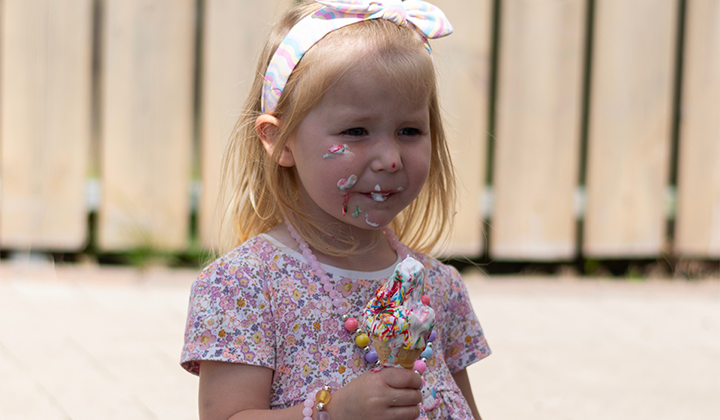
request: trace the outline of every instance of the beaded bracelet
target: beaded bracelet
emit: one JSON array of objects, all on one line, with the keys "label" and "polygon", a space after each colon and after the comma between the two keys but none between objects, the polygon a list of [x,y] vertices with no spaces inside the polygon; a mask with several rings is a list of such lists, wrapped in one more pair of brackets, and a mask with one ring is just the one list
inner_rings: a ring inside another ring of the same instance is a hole
[{"label": "beaded bracelet", "polygon": [[303,414],[303,420],[313,420],[313,405],[318,411],[317,420],[330,420],[330,417],[326,410],[327,405],[330,401],[332,391],[330,386],[326,385],[321,388],[322,389],[310,393],[304,403]]}]

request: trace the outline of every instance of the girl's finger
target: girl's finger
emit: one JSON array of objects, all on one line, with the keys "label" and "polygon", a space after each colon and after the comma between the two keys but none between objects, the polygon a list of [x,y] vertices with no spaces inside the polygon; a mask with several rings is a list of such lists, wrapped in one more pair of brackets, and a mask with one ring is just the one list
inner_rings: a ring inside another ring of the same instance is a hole
[{"label": "girl's finger", "polygon": [[422,379],[418,374],[410,370],[402,368],[385,368],[380,373],[382,374],[386,384],[393,388],[397,388],[401,389],[404,388],[421,389],[422,385]]},{"label": "girl's finger", "polygon": [[422,394],[420,390],[410,389],[406,389],[402,390],[393,390],[390,394],[392,398],[389,403],[389,407],[400,407],[415,406],[422,402]]},{"label": "girl's finger", "polygon": [[414,420],[418,418],[420,414],[420,409],[416,404],[415,406],[405,407],[393,407],[389,409],[389,415],[386,417],[390,419],[407,420]]}]

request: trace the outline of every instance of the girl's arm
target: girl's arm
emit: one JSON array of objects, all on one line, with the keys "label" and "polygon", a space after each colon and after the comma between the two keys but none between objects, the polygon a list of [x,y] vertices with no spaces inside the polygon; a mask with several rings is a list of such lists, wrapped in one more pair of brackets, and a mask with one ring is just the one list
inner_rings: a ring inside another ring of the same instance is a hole
[{"label": "girl's arm", "polygon": [[[243,420],[247,419],[270,420],[302,420],[303,404],[280,410],[270,410],[270,397],[273,373],[272,369],[256,366],[224,362],[202,361],[200,367],[199,400],[200,420]],[[354,379],[343,388],[333,393],[331,402],[328,406],[328,412],[333,420],[354,419],[385,419],[412,420],[417,418],[419,414],[418,404],[422,401],[420,376],[410,370],[399,368],[388,368],[377,373],[369,371]]]},{"label": "girl's arm", "polygon": [[273,371],[269,368],[243,364],[208,361],[202,361],[200,367],[199,396],[199,410],[200,420],[278,419],[298,420],[303,418],[301,405],[281,410],[269,410],[270,395]]},{"label": "girl's arm", "polygon": [[469,379],[466,369],[463,369],[453,374],[453,378],[461,391],[469,406],[475,420],[482,420],[475,403]]}]

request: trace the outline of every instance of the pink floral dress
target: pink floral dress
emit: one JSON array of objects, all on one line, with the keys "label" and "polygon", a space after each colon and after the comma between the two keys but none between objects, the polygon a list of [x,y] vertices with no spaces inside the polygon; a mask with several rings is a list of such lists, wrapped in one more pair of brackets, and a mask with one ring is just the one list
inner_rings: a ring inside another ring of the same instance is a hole
[{"label": "pink floral dress", "polygon": [[[270,405],[272,409],[281,409],[303,403],[308,393],[326,384],[337,390],[373,367],[364,361],[364,354],[344,328],[327,294],[320,286],[319,279],[301,254],[289,249],[266,234],[251,239],[204,269],[192,286],[181,365],[190,372],[198,375],[201,360],[242,363],[270,368],[274,371]],[[426,267],[426,287],[436,314],[436,339],[433,343],[434,355],[428,359],[423,392],[434,404],[432,409],[421,409],[421,419],[473,419],[470,409],[453,379],[452,374],[489,355],[490,351],[479,323],[471,307],[466,290],[458,271],[420,253],[410,253]],[[338,291],[351,305],[350,316],[359,317],[365,305],[377,289],[393,272],[394,266],[378,272],[349,271],[323,265]]]}]

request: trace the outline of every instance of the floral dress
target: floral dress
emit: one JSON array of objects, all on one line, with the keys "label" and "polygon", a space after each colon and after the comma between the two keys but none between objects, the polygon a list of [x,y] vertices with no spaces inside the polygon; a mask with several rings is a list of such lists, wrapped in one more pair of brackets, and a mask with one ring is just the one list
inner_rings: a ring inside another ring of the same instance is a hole
[{"label": "floral dress", "polygon": [[[308,393],[326,384],[337,390],[373,367],[365,361],[363,350],[356,345],[350,333],[346,331],[327,293],[321,287],[320,280],[302,255],[267,235],[258,235],[214,262],[204,269],[192,286],[181,365],[190,372],[198,375],[201,360],[241,363],[270,368],[273,372],[270,408],[281,409],[303,403]],[[421,407],[421,419],[472,419],[472,413],[451,375],[490,354],[482,329],[471,307],[466,289],[457,270],[412,250],[410,254],[426,267],[426,289],[436,316],[436,339],[433,344],[434,355],[427,360],[423,391],[425,408]],[[351,306],[348,315],[359,318],[366,303],[393,272],[395,266],[376,272],[349,271],[322,264],[336,289]]]}]

